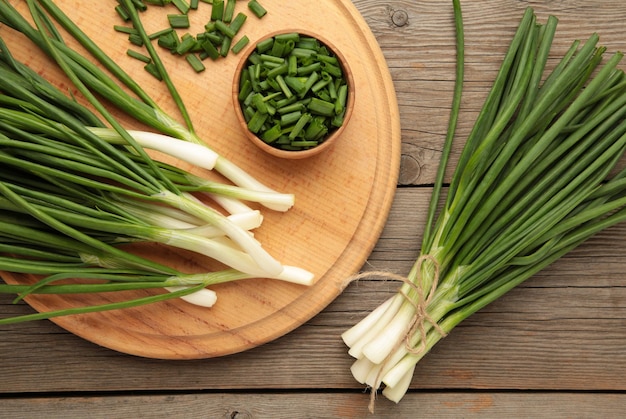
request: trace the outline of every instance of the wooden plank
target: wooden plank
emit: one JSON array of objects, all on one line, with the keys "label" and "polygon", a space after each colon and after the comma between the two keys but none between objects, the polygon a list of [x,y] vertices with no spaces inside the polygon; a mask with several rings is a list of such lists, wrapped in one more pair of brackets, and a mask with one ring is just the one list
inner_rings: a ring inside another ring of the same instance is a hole
[{"label": "wooden plank", "polygon": [[[370,0],[355,1],[382,48],[396,88],[400,110],[403,144],[400,183],[404,185],[432,184],[439,163],[440,153],[448,122],[455,74],[455,43],[450,2],[399,0],[391,4]],[[608,1],[524,2],[509,0],[490,0],[486,1],[462,1],[465,29],[466,74],[462,108],[457,132],[459,139],[451,157],[451,164],[455,164],[463,139],[470,130],[525,8],[531,5],[544,23],[549,13],[559,17],[559,24],[553,48],[553,56],[560,57],[575,39],[585,39],[597,31],[600,35],[602,45],[606,45],[609,53],[626,50],[626,39],[623,35],[623,23],[626,19],[626,9],[621,1]],[[398,20],[402,25],[394,24],[394,15],[403,15],[407,18]]]},{"label": "wooden plank", "polygon": [[114,411],[117,417],[169,417],[243,419],[286,418],[312,418],[321,419],[352,418],[391,419],[411,417],[485,419],[545,417],[548,410],[553,418],[584,417],[598,417],[598,412],[602,412],[603,417],[621,417],[626,399],[626,394],[598,394],[555,392],[540,392],[527,394],[488,392],[429,392],[409,393],[404,401],[397,405],[382,399],[377,401],[375,414],[368,414],[365,395],[353,392],[349,393],[315,392],[239,394],[217,392],[184,395],[172,394],[145,396],[104,396],[35,398],[29,399],[5,399],[0,417],[44,417],[48,419],[95,418],[108,418]]},{"label": "wooden plank", "polygon": [[[626,284],[619,261],[626,248],[626,229],[620,228],[602,234],[547,270],[466,321],[441,342],[421,363],[412,388],[535,389],[607,390],[624,392],[626,384],[622,378],[626,372],[626,354],[623,350],[626,339]],[[212,360],[179,362],[157,361],[122,355],[86,342],[46,322],[1,327],[0,352],[16,356],[16,362],[0,364],[0,372],[9,379],[0,381],[0,393],[30,393],[64,391],[105,391],[148,390],[302,388],[304,376],[308,388],[364,389],[349,374],[350,359],[339,335],[397,289],[397,283],[377,280],[363,280],[349,286],[339,298],[315,318],[287,336],[247,352]],[[409,188],[398,190],[389,221],[366,269],[389,269],[400,274],[406,273],[415,255],[406,250],[410,241],[421,231],[421,216],[410,215],[409,209],[424,206],[428,198],[428,189]],[[0,316],[16,310],[26,312],[28,307],[13,307],[5,296],[1,298]],[[402,250],[396,261],[388,256]]]}]

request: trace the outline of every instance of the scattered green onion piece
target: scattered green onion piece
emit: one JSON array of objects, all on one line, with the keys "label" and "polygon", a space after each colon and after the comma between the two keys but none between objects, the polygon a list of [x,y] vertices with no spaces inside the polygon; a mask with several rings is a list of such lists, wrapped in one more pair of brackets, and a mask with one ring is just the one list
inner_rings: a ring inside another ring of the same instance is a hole
[{"label": "scattered green onion piece", "polygon": [[147,5],[141,0],[132,0],[132,2],[135,8],[140,11],[144,11],[147,9]]},{"label": "scattered green onion piece", "polygon": [[267,14],[267,10],[256,0],[250,0],[248,3],[248,7],[257,18],[261,18]]},{"label": "scattered green onion piece", "polygon": [[118,32],[128,34],[128,35],[137,33],[136,29],[125,26],[119,25],[114,25],[114,30]]},{"label": "scattered green onion piece", "polygon": [[132,44],[136,46],[143,46],[144,44],[142,37],[137,33],[131,33],[130,35],[129,33],[128,39],[130,42]]},{"label": "scattered green onion piece", "polygon": [[196,43],[196,41],[194,37],[187,33],[182,36],[180,42],[175,49],[175,52],[180,55],[184,55],[186,53],[190,51],[195,47]]},{"label": "scattered green onion piece", "polygon": [[232,38],[228,37],[225,37],[222,42],[220,46],[220,55],[225,58],[228,54],[230,50],[232,42]]},{"label": "scattered green onion piece", "polygon": [[143,62],[148,64],[151,60],[151,58],[145,55],[134,50],[128,49],[127,51],[127,55],[133,58]]},{"label": "scattered green onion piece", "polygon": [[201,46],[204,51],[212,60],[216,60],[220,55],[219,51],[215,46],[210,40],[206,40],[201,42]]},{"label": "scattered green onion piece", "polygon": [[199,73],[205,70],[205,67],[199,58],[194,54],[187,54],[185,57],[188,62],[191,66],[195,72]]},{"label": "scattered green onion piece", "polygon": [[246,14],[239,12],[235,17],[230,24],[231,30],[232,28],[237,34],[247,20],[247,15],[244,15]]},{"label": "scattered green onion piece", "polygon": [[158,37],[157,43],[159,46],[171,51],[177,50],[176,49],[180,43],[180,40],[177,33],[172,30],[165,33]]},{"label": "scattered green onion piece", "polygon": [[184,14],[168,14],[167,17],[170,27],[174,29],[181,29],[188,28],[190,27],[190,23],[188,15]]},{"label": "scattered green onion piece", "polygon": [[234,54],[238,54],[243,48],[249,44],[249,38],[245,35],[244,35],[232,46],[231,50]]},{"label": "scattered green onion piece", "polygon": [[166,35],[174,31],[175,30],[170,27],[170,28],[166,28],[153,33],[148,35],[148,37],[150,40],[154,40],[159,38],[164,35]]},{"label": "scattered green onion piece", "polygon": [[223,22],[229,23],[233,20],[235,8],[236,6],[236,0],[227,0],[225,5],[223,14],[222,19]]},{"label": "scattered green onion piece", "polygon": [[223,19],[224,9],[224,0],[213,0],[212,4],[211,15],[211,20],[214,21],[220,21]]},{"label": "scattered green onion piece", "polygon": [[223,21],[219,20],[215,22],[215,26],[217,30],[227,37],[231,38],[232,39],[236,34],[236,32],[225,23]]},{"label": "scattered green onion piece", "polygon": [[171,0],[171,2],[181,13],[186,15],[189,11],[190,7],[189,3],[185,0]]},{"label": "scattered green onion piece", "polygon": [[116,12],[123,21],[128,21],[130,20],[130,16],[128,11],[122,5],[118,5],[114,8]]},{"label": "scattered green onion piece", "polygon": [[157,80],[162,81],[163,79],[155,64],[152,62],[150,62],[144,66],[145,71],[146,71],[151,75],[157,79]]}]

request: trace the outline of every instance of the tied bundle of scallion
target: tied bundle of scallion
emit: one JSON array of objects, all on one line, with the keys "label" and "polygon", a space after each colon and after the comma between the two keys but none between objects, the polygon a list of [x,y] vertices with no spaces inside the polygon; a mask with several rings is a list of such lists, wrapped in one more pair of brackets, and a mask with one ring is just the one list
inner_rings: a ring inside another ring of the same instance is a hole
[{"label": "tied bundle of scallion", "polygon": [[[245,172],[210,149],[196,136],[190,122],[186,128],[162,111],[131,78],[82,33],[52,2],[27,0],[34,27],[6,1],[0,2],[0,21],[25,34],[55,60],[100,116],[63,93],[38,74],[13,57],[4,41],[0,43],[0,270],[15,273],[42,275],[42,279],[30,285],[0,284],[0,292],[18,294],[17,301],[32,293],[72,293],[107,292],[165,287],[170,292],[97,306],[76,308],[1,319],[0,324],[127,307],[180,297],[195,304],[210,306],[215,302],[215,293],[205,286],[241,279],[263,277],[310,285],[314,276],[304,269],[283,265],[265,250],[251,233],[263,221],[260,212],[247,205],[245,201],[254,202],[279,211],[287,211],[293,204],[293,195],[278,193],[262,185]],[[190,251],[212,259],[227,267],[213,272],[187,273],[142,256],[125,247],[130,244],[140,246],[147,243]],[[74,35],[142,99],[137,100],[100,69],[64,43],[50,16],[56,19]],[[145,152],[149,147],[207,169],[217,169],[236,184],[232,185],[210,181],[175,166],[154,160]],[[98,93],[124,111],[157,129],[159,133],[126,130],[97,98]],[[184,115],[184,104],[171,83],[170,88]]]},{"label": "tied bundle of scallion", "polygon": [[585,42],[575,42],[551,71],[546,66],[557,24],[556,17],[549,17],[546,23],[539,23],[532,9],[527,9],[512,40],[489,94],[462,151],[440,213],[435,216],[445,167],[458,115],[463,74],[463,26],[459,1],[453,1],[457,33],[457,80],[448,135],[430,207],[420,255],[399,291],[342,336],[355,360],[351,370],[356,379],[372,388],[372,410],[376,391],[381,388],[388,399],[398,402],[409,388],[417,363],[461,321],[500,297],[601,230],[626,220],[626,170],[617,170],[616,166],[626,147],[626,76],[617,66],[623,56],[619,52],[604,61],[605,48],[598,46],[598,36],[594,34]]}]

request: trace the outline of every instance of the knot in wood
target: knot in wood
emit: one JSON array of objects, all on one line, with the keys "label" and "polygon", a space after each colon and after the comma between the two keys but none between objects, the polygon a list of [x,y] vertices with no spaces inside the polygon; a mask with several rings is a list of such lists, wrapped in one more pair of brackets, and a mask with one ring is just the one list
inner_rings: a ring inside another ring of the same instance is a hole
[{"label": "knot in wood", "polygon": [[404,26],[408,24],[408,13],[404,10],[394,10],[391,14],[391,18],[392,22],[395,26],[400,27]]}]

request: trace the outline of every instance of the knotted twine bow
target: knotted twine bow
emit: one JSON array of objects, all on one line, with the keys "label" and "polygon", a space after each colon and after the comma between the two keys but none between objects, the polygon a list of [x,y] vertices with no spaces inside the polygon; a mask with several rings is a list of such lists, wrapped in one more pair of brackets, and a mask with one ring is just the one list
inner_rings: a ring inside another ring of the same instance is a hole
[{"label": "knotted twine bow", "polygon": [[[415,283],[406,277],[383,271],[372,271],[359,274],[351,278],[350,282],[360,279],[378,277],[400,281],[408,285],[414,290],[417,295],[416,301],[410,297],[401,289],[398,291],[415,307],[415,313],[412,319],[409,323],[404,337],[397,342],[393,349],[383,361],[380,369],[376,378],[375,383],[380,383],[382,372],[394,353],[404,344],[407,351],[412,354],[417,355],[422,354],[426,349],[426,323],[430,323],[435,330],[444,338],[448,335],[431,316],[427,313],[427,308],[433,298],[439,282],[439,265],[433,256],[429,255],[421,255],[416,262],[416,275],[417,277]],[[435,270],[431,286],[426,295],[422,283],[422,277],[421,270],[422,264],[427,260],[434,264]],[[369,412],[374,413],[374,408],[376,396],[376,388],[372,388],[369,407]],[[419,331],[420,335],[420,342],[419,346],[415,347],[411,344],[412,336]]]}]

